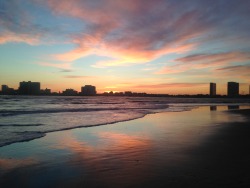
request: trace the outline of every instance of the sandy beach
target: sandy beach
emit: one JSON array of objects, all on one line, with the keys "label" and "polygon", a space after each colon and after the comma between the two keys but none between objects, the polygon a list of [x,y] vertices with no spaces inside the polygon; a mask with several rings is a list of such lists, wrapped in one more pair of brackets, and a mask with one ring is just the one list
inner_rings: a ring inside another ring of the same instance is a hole
[{"label": "sandy beach", "polygon": [[64,131],[49,133],[44,137],[27,142],[16,143],[0,148],[0,187],[126,187],[250,187],[250,154],[249,150],[250,138],[249,109],[233,110],[228,111],[228,106],[219,106],[215,107],[203,106],[190,111],[178,112],[166,112],[146,115],[144,118],[102,126],[75,129]]}]

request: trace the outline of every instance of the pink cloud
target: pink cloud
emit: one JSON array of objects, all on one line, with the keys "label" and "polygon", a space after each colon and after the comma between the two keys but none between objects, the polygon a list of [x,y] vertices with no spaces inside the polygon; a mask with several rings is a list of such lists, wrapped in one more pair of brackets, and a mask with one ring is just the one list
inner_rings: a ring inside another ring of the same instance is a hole
[{"label": "pink cloud", "polygon": [[[79,1],[75,0],[71,1],[60,1],[60,5],[57,0],[48,0],[48,6],[52,9],[55,14],[70,16],[81,20],[87,27],[87,31],[73,37],[72,42],[77,45],[74,50],[61,54],[53,55],[57,60],[64,61],[73,61],[91,54],[103,55],[111,58],[115,60],[97,62],[93,67],[121,66],[148,62],[167,54],[176,53],[180,54],[188,52],[196,48],[197,44],[194,42],[190,43],[189,40],[198,36],[207,31],[207,25],[196,22],[200,14],[197,10],[184,13],[174,18],[171,15],[175,13],[176,7],[164,1],[160,0],[152,2],[139,0],[135,2],[130,0],[126,1],[114,1],[110,0],[104,1]],[[145,14],[150,15],[152,16],[145,16]]]},{"label": "pink cloud", "polygon": [[31,36],[27,34],[19,34],[9,31],[5,31],[7,32],[0,33],[0,44],[4,44],[10,42],[15,42],[20,43],[18,42],[26,43],[30,45],[35,45],[39,44],[40,40],[40,36],[36,35],[37,36]]}]

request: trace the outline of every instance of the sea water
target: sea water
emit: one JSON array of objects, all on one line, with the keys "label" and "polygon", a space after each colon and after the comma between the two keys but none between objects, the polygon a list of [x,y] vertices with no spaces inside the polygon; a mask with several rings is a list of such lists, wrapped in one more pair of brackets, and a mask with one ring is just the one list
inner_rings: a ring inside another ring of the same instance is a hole
[{"label": "sea water", "polygon": [[83,96],[16,96],[0,96],[0,146],[2,146],[17,142],[29,140],[41,137],[50,132],[64,130],[81,127],[86,127],[103,125],[140,118],[147,114],[168,111],[182,111],[189,110],[198,106],[205,105],[225,105],[232,104],[235,106],[244,104],[249,106],[250,100],[242,99],[232,99],[222,98],[214,99],[210,98],[206,99],[202,98],[176,98],[154,97],[128,97],[106,96],[85,97]]}]

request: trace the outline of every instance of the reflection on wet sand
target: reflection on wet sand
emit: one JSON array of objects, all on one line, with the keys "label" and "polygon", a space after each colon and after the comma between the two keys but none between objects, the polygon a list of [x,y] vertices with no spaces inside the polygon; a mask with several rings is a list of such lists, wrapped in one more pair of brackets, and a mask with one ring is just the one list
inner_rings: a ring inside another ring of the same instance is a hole
[{"label": "reflection on wet sand", "polygon": [[38,162],[37,160],[32,158],[18,159],[5,158],[1,158],[0,161],[0,176],[1,174],[1,173],[9,171],[13,169],[16,169],[21,167],[25,167],[39,163]]},{"label": "reflection on wet sand", "polygon": [[[146,152],[150,150],[150,142],[144,138],[137,136],[114,132],[99,132],[96,136],[97,143],[91,143],[77,140],[74,135],[70,134],[65,135],[63,140],[62,140],[64,144],[59,144],[60,147],[56,149],[66,149],[72,151],[72,156],[70,161],[68,165],[72,166],[82,172],[79,175],[79,177],[75,177],[75,182],[81,183],[84,176],[84,185],[96,186],[101,185],[105,187],[105,185],[109,185],[111,182],[114,187],[121,185],[125,185],[127,181],[127,183],[135,181],[140,182],[146,179],[148,175],[147,173],[140,173],[143,171],[148,170],[148,165],[147,167],[149,157]],[[140,174],[140,176],[131,176],[131,174]]]}]

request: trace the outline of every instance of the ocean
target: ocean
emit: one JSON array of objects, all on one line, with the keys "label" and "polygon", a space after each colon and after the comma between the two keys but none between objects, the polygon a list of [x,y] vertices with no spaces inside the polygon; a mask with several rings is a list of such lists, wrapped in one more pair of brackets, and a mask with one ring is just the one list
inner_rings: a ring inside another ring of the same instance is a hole
[{"label": "ocean", "polygon": [[140,118],[148,114],[163,112],[173,112],[186,111],[200,106],[227,105],[236,108],[239,106],[250,106],[250,99],[211,98],[174,98],[152,97],[123,97],[101,96],[90,97],[74,96],[70,97],[64,96],[0,96],[0,147],[17,142],[26,141],[45,136],[49,132],[64,130],[82,127],[87,127],[105,125]]}]

